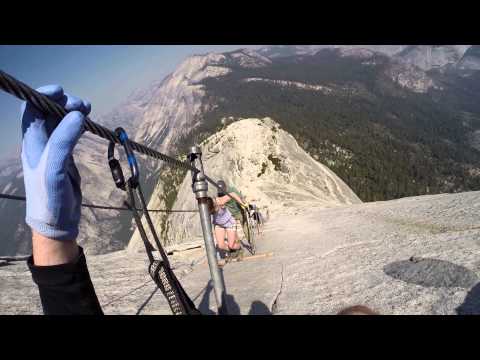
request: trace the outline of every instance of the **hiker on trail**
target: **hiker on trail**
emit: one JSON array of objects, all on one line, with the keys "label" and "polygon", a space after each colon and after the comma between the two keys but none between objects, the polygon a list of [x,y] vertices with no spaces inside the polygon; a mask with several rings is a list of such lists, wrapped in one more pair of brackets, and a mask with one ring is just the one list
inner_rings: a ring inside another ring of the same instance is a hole
[{"label": "hiker on trail", "polygon": [[[263,219],[261,214],[256,204],[254,203],[249,203],[248,207],[250,212],[253,219],[256,223],[257,224],[258,234],[260,234],[260,227],[263,223]],[[253,201],[255,200],[251,200],[251,202]]]},{"label": "hiker on trail", "polygon": [[264,219],[263,215],[262,214],[258,209],[257,207],[256,209],[256,217],[258,218],[256,218],[259,225],[264,225],[265,220]]},{"label": "hiker on trail", "polygon": [[[213,199],[209,197],[207,200],[207,204],[211,215],[212,215],[212,222],[214,226],[214,232],[218,250],[222,252],[221,257],[227,253],[231,256],[239,255],[239,250],[242,249],[238,240],[237,227],[235,219],[225,205],[220,205],[217,203],[217,199]],[[225,235],[227,238],[227,245],[225,242]]]},{"label": "hiker on trail", "polygon": [[217,202],[220,206],[225,205],[235,219],[237,223],[243,226],[246,221],[245,215],[248,210],[248,206],[241,193],[233,186],[229,186],[222,180],[216,182],[220,188],[217,195]]},{"label": "hiker on trail", "polygon": [[83,249],[75,243],[79,232],[79,227],[82,196],[80,184],[81,180],[72,155],[73,150],[84,130],[85,117],[91,109],[90,103],[64,93],[62,87],[55,85],[43,86],[37,90],[65,108],[69,112],[55,127],[51,125],[53,120],[43,115],[31,103],[24,103],[21,110],[23,143],[21,155],[26,196],[26,222],[32,230],[32,254],[27,261],[33,280],[37,284],[44,314],[48,315],[89,314],[99,315],[103,314],[90,277]]},{"label": "hiker on trail", "polygon": [[263,224],[264,219],[258,207],[255,202],[257,201],[254,199],[252,199],[248,201],[248,207],[253,218],[257,223],[259,225]]}]

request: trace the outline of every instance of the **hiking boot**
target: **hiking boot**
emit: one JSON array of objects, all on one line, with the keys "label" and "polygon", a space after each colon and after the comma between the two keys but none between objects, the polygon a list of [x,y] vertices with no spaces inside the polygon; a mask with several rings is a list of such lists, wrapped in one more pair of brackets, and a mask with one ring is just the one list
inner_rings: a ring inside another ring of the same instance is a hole
[{"label": "hiking boot", "polygon": [[239,248],[241,249],[234,250],[230,250],[230,259],[237,259],[241,260],[243,257],[243,248]]},{"label": "hiking boot", "polygon": [[228,251],[227,251],[223,249],[217,248],[217,259],[222,260],[227,259],[228,255]]},{"label": "hiking boot", "polygon": [[237,257],[237,253],[236,250],[230,249],[228,255],[229,260],[234,259]]}]

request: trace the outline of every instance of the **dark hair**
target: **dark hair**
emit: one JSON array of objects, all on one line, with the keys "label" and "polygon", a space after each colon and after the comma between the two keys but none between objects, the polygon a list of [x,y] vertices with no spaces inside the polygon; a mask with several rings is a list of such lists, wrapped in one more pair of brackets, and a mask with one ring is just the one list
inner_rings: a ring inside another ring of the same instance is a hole
[{"label": "dark hair", "polygon": [[378,315],[378,313],[367,307],[362,305],[357,305],[349,307],[342,309],[339,313],[338,311],[337,315]]},{"label": "dark hair", "polygon": [[205,200],[208,207],[208,209],[211,215],[212,214],[213,214],[215,210],[214,202],[212,198],[211,197],[207,197],[209,198],[205,198],[207,199]]},{"label": "dark hair", "polygon": [[221,193],[225,193],[226,191],[227,186],[224,180],[219,180],[217,183],[218,187],[219,187],[218,191],[219,195]]}]

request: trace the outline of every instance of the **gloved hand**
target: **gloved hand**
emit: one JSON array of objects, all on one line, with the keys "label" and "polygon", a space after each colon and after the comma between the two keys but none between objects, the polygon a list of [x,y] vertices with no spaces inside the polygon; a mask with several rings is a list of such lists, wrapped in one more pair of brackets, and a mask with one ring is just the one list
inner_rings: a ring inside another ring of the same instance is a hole
[{"label": "gloved hand", "polygon": [[85,115],[89,113],[91,108],[90,104],[78,98],[64,94],[63,89],[57,85],[47,85],[36,90],[58,103],[69,112],[56,126],[54,118],[46,117],[30,103],[23,103],[22,108],[22,132],[23,136],[22,151],[22,160],[26,197],[26,223],[35,231],[49,238],[60,240],[74,240],[78,234],[82,196],[80,184],[81,180],[72,155],[73,150],[83,132]]}]

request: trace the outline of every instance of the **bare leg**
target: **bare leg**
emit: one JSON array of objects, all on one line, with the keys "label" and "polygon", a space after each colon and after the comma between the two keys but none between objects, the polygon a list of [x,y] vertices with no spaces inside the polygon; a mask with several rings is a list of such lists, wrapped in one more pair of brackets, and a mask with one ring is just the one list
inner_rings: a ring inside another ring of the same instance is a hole
[{"label": "bare leg", "polygon": [[232,250],[237,250],[241,248],[240,243],[239,243],[237,234],[235,229],[227,229],[228,248],[229,248]]},{"label": "bare leg", "polygon": [[225,242],[225,229],[218,226],[215,226],[215,236],[217,244],[217,247],[220,249],[228,251],[228,247],[226,243]]}]

